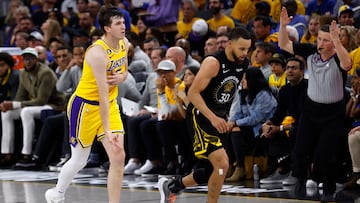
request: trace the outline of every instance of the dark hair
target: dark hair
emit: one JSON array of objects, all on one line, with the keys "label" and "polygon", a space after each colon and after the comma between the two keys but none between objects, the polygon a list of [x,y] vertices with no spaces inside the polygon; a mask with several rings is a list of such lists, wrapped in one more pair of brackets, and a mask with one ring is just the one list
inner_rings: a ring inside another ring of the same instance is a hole
[{"label": "dark hair", "polygon": [[269,53],[274,54],[276,52],[276,48],[275,45],[269,42],[257,42],[255,45],[256,48],[260,48],[264,50],[265,53]]},{"label": "dark hair", "polygon": [[11,69],[14,67],[15,63],[13,58],[9,53],[5,52],[0,52],[0,61],[4,61],[7,65],[9,65]]},{"label": "dark hair", "polygon": [[251,39],[251,36],[249,32],[245,29],[241,27],[236,27],[230,31],[229,35],[229,39],[232,40],[239,40],[237,39],[241,38],[248,40]]},{"label": "dark hair", "polygon": [[166,51],[167,51],[165,48],[161,47],[157,48],[155,48],[151,51],[157,50],[160,50],[160,56],[163,60],[164,59],[166,55]]},{"label": "dark hair", "polygon": [[[189,66],[184,69],[184,74],[186,70],[188,70],[196,76],[199,70],[199,67],[195,66],[191,65],[193,66]],[[186,86],[185,89],[185,91],[187,94],[189,87]],[[184,79],[184,75],[182,79],[183,80]]]},{"label": "dark hair", "polygon": [[270,17],[261,15],[259,15],[255,17],[254,21],[262,21],[262,25],[265,27],[267,26],[271,26],[271,22]]},{"label": "dark hair", "polygon": [[290,0],[286,1],[284,4],[283,2],[283,7],[285,7],[286,8],[289,15],[289,16],[293,16],[296,15],[297,10],[298,8],[297,4],[295,0]]},{"label": "dark hair", "polygon": [[72,49],[69,47],[65,45],[66,46],[61,46],[58,48],[57,48],[56,52],[60,51],[61,50],[68,50],[69,53],[72,53]]},{"label": "dark hair", "polygon": [[330,30],[330,25],[328,24],[323,25],[320,29],[320,30],[324,32],[328,32],[329,34]]},{"label": "dark hair", "polygon": [[193,66],[189,66],[185,68],[185,70],[189,70],[191,72],[195,75],[197,75],[198,71],[199,71],[199,67],[195,66],[191,65]]},{"label": "dark hair", "polygon": [[303,70],[304,70],[305,66],[304,62],[300,59],[296,57],[291,57],[287,59],[287,62],[292,61],[297,61],[300,65],[300,69]]},{"label": "dark hair", "polygon": [[114,17],[117,17],[124,18],[124,16],[122,12],[118,10],[118,8],[111,6],[102,6],[99,11],[98,16],[98,20],[100,27],[101,30],[105,33],[106,33],[104,27],[106,26],[110,26]]},{"label": "dark hair", "polygon": [[269,94],[272,94],[268,82],[264,76],[262,72],[259,68],[251,67],[246,70],[246,76],[245,74],[247,84],[247,88],[248,87],[246,91],[244,91],[245,94],[241,96],[241,102],[242,104],[245,102],[245,98],[247,95],[249,104],[252,104],[253,100],[257,97],[256,96],[260,91],[265,90],[269,92]]},{"label": "dark hair", "polygon": [[98,36],[102,36],[104,34],[102,30],[97,28],[95,29],[89,34],[91,36],[89,37]]}]

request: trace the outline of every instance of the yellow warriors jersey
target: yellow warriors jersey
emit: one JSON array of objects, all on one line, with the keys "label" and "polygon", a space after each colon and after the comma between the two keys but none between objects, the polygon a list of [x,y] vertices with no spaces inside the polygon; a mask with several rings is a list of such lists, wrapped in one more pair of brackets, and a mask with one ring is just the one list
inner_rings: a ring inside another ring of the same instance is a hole
[{"label": "yellow warriors jersey", "polygon": [[[164,89],[166,99],[169,104],[175,105],[177,102],[177,95],[175,95],[175,90],[166,86],[165,87],[165,91]],[[178,86],[177,85],[178,90],[185,91],[185,83],[178,78],[175,78],[175,82]],[[173,120],[177,120],[182,119],[182,118],[179,112],[173,117],[172,121]],[[157,106],[160,111],[161,111],[160,97],[158,94],[158,106]],[[159,93],[159,90],[157,90],[157,93]]]},{"label": "yellow warriors jersey", "polygon": [[[110,47],[101,39],[99,39],[88,48],[96,45],[100,45],[104,50],[107,55],[109,62],[106,68],[107,74],[110,74],[114,72],[118,72],[122,73],[126,70],[127,58],[127,52],[126,46],[124,40],[119,40],[119,50],[115,50]],[[93,101],[99,101],[99,97],[98,90],[95,77],[91,68],[87,61],[86,55],[83,64],[83,73],[77,88],[75,92],[76,95],[85,99]],[[118,93],[118,89],[117,85],[113,86],[109,86],[109,101],[111,101],[117,97]],[[100,68],[98,67],[92,67],[95,68]]]},{"label": "yellow warriors jersey", "polygon": [[285,85],[286,85],[286,74],[285,72],[278,78],[276,77],[274,73],[272,73],[269,77],[269,86],[272,87],[277,88],[279,89]]}]

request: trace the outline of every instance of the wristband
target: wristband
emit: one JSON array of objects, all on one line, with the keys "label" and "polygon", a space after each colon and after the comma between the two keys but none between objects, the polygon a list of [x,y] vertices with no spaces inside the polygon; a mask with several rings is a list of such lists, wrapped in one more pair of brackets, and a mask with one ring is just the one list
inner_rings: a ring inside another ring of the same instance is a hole
[{"label": "wristband", "polygon": [[13,101],[13,103],[12,101],[13,109],[17,109],[21,108],[21,102],[17,101]]}]

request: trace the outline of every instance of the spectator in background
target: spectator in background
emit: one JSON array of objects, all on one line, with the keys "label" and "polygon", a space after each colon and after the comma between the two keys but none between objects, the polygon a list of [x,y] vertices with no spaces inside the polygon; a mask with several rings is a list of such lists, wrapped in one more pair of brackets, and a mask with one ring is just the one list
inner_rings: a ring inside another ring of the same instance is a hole
[{"label": "spectator in background", "polygon": [[[15,64],[13,57],[9,54],[5,52],[0,52],[0,82],[1,80],[0,87],[0,106],[1,108],[1,103],[5,101],[11,101],[15,98],[19,83],[19,71],[17,70],[13,70],[13,68]],[[2,123],[0,123],[0,131],[2,128]],[[2,133],[1,131],[0,135],[1,137]],[[1,118],[1,113],[0,115],[0,120]],[[7,125],[6,128],[8,128]]]},{"label": "spectator in background", "polygon": [[[256,8],[255,12],[256,16],[260,16],[259,15],[268,17],[269,19],[270,17],[271,25],[271,30],[275,30],[277,24],[275,23],[270,15],[270,13],[271,7],[270,2],[264,1],[260,1],[256,3],[255,4],[255,8]],[[246,27],[248,30],[252,30],[254,21],[254,19],[250,19],[246,25]]]},{"label": "spectator in background", "polygon": [[[313,15],[320,15],[318,16],[327,15],[332,15],[333,9],[335,5],[336,1],[337,0],[310,0],[307,6],[306,13],[307,19],[308,19]],[[291,16],[290,13],[289,15]],[[334,15],[336,15],[335,13]]]},{"label": "spectator in background", "polygon": [[[270,15],[275,22],[278,23],[279,23],[280,17],[280,13],[281,9],[283,6],[284,1],[282,0],[273,0],[271,3],[271,10]],[[296,13],[301,15],[305,15],[306,5],[303,0],[295,0],[296,3],[298,8]]]},{"label": "spectator in background", "polygon": [[[258,1],[244,0],[237,0],[235,4],[233,9],[231,13],[231,17],[232,17],[240,22],[240,23],[245,25],[248,24],[251,19],[255,18],[256,14],[256,7],[255,5],[262,1],[256,0]],[[263,1],[270,4],[272,2],[268,1]]]},{"label": "spectator in background", "polygon": [[28,43],[29,34],[25,32],[21,31],[17,31],[19,32],[15,33],[15,46],[21,48],[19,49],[23,50],[29,46]]},{"label": "spectator in background", "polygon": [[[6,16],[2,16],[2,18],[4,18],[3,24],[5,25],[4,30],[7,36],[11,30],[12,31],[15,27],[17,23],[16,19],[20,16],[22,17],[24,16],[19,15],[19,13],[18,12],[16,16],[16,10],[22,6],[23,6],[23,1],[21,0],[11,0],[8,5]],[[29,13],[30,15],[30,12]]]},{"label": "spectator in background", "polygon": [[217,50],[216,38],[217,37],[213,36],[211,37],[210,37],[206,40],[204,48],[204,55],[206,58],[206,56],[214,54]]},{"label": "spectator in background", "polygon": [[174,46],[167,49],[166,54],[166,59],[169,59],[175,63],[176,69],[176,77],[179,78],[183,78],[184,70],[185,67],[186,53],[181,47],[177,46]]},{"label": "spectator in background", "polygon": [[50,39],[53,38],[58,38],[56,37],[62,38],[62,34],[61,30],[62,30],[61,26],[58,21],[52,19],[48,19],[41,25],[41,29],[44,35],[44,39],[43,42],[46,47],[50,46]]},{"label": "spectator in background", "polygon": [[217,34],[216,37],[216,45],[217,51],[221,51],[225,50],[226,46],[228,45],[229,39],[228,33],[219,33],[221,34]]},{"label": "spectator in background", "polygon": [[17,70],[13,70],[13,68],[15,64],[14,60],[11,55],[5,52],[0,52],[0,82],[1,80],[0,87],[0,104],[4,101],[12,101],[15,97],[16,93],[19,83],[19,71]]},{"label": "spectator in background", "polygon": [[185,67],[191,66],[200,67],[200,63],[192,57],[192,55],[196,55],[194,56],[197,57],[200,55],[193,53],[191,53],[190,44],[188,40],[184,39],[178,39],[175,44],[175,46],[179,46],[180,47],[184,50],[186,55],[185,62]]},{"label": "spectator in background", "polygon": [[[297,14],[298,5],[295,0],[289,0],[285,2],[284,1],[283,5],[287,10],[289,16],[292,16],[290,23],[288,25],[292,26],[293,27],[297,29],[298,35],[297,39],[301,39],[301,38],[303,35],[307,26],[307,21],[304,15]],[[279,31],[279,23],[275,31]],[[334,0],[329,0],[332,1]],[[316,0],[315,1],[316,3]]]},{"label": "spectator in background", "polygon": [[48,0],[43,2],[40,5],[41,7],[37,12],[33,13],[32,19],[33,19],[35,26],[39,27],[48,19],[52,17],[57,19],[62,27],[64,25],[63,19],[64,21],[63,16],[59,9],[56,6],[56,4],[57,0]]},{"label": "spectator in background", "polygon": [[149,27],[157,27],[162,35],[161,39],[164,41],[165,45],[169,46],[173,46],[175,43],[175,36],[177,33],[177,28],[176,24],[178,20],[178,15],[180,8],[181,4],[181,0],[175,0],[171,1],[165,0],[151,0],[147,9],[147,14],[151,14],[144,18],[145,24]]},{"label": "spectator in background", "polygon": [[[65,112],[63,110],[55,115],[49,115],[44,121],[38,138],[34,148],[31,161],[25,164],[18,164],[16,168],[25,170],[34,169],[40,169],[44,166],[50,165],[48,169],[56,171],[70,158],[70,148],[68,142],[68,120]],[[85,50],[85,47],[74,47],[73,52],[73,57],[70,62],[67,64],[65,69],[56,83],[56,89],[60,92],[65,93],[67,100],[72,93],[74,92],[82,74],[82,68]],[[63,52],[68,51],[63,47],[57,51],[63,50]],[[58,163],[54,166],[50,166],[54,163]],[[61,157],[59,162],[58,158]],[[61,57],[64,59],[67,57]]]},{"label": "spectator in background", "polygon": [[340,7],[338,13],[338,22],[340,26],[346,26],[344,25],[353,26],[354,24],[354,12],[351,7],[347,5],[344,5]]},{"label": "spectator in background", "polygon": [[349,70],[348,74],[353,75],[355,71],[358,67],[360,67],[360,29],[358,29],[356,36],[357,43],[359,46],[359,47],[354,50],[351,53],[350,51],[350,55],[352,62],[352,67],[350,71]]},{"label": "spectator in background", "polygon": [[309,20],[307,28],[305,31],[304,35],[301,38],[300,43],[307,43],[316,44],[316,43],[318,32],[320,28],[320,16],[316,15],[312,15]]},{"label": "spectator in background", "polygon": [[59,47],[56,52],[56,59],[57,65],[56,69],[53,70],[56,74],[58,78],[61,76],[64,71],[68,68],[69,64],[72,59],[72,51],[67,47]]},{"label": "spectator in background", "polygon": [[22,5],[15,9],[14,13],[15,23],[17,24],[14,24],[5,31],[7,31],[7,35],[8,37],[6,41],[6,46],[14,46],[15,44],[15,34],[19,31],[21,31],[20,19],[21,19],[24,17],[31,17],[31,14],[29,8],[23,5]]},{"label": "spectator in background", "polygon": [[307,81],[304,77],[304,69],[305,69],[303,61],[294,57],[290,57],[286,65],[286,77],[289,82],[279,90],[278,105],[273,117],[266,121],[262,127],[262,136],[267,139],[268,147],[268,168],[269,176],[260,180],[260,183],[265,184],[278,184],[291,185],[295,184],[295,180],[291,173],[288,173],[294,168],[291,161],[292,157],[292,151],[295,144],[300,114],[303,110],[303,106],[306,98],[307,85]]},{"label": "spectator in background", "polygon": [[65,43],[62,38],[58,37],[52,37],[54,38],[50,38],[49,42],[48,51],[49,49],[48,53],[49,67],[54,70],[56,69],[57,64],[55,59],[56,57],[56,52],[59,47],[65,46]]},{"label": "spectator in background", "polygon": [[92,19],[93,19],[94,23],[95,25],[96,23],[97,15],[100,9],[100,5],[99,1],[90,1],[88,4],[88,10]]},{"label": "spectator in background", "polygon": [[351,118],[353,122],[352,123],[352,128],[348,135],[348,144],[352,162],[352,172],[351,176],[348,181],[344,185],[344,189],[350,190],[359,188],[360,186],[357,182],[360,177],[360,169],[359,160],[360,162],[358,150],[360,150],[359,141],[360,136],[359,132],[360,128],[360,124],[359,120],[360,114],[359,98],[360,90],[360,82],[359,78],[360,74],[360,68],[357,68],[353,75],[351,82],[352,86],[351,93],[351,97],[348,102],[346,109],[347,116]]},{"label": "spectator in background", "polygon": [[254,57],[254,61],[253,66],[258,65],[263,74],[266,79],[267,80],[268,80],[271,73],[272,73],[271,69],[271,65],[269,63],[270,58],[271,58],[276,51],[275,47],[272,43],[266,42],[259,42],[255,44],[256,48],[254,52],[253,51]]},{"label": "spectator in background", "polygon": [[[360,1],[354,0],[338,0],[340,1],[336,1],[336,3],[333,9],[333,16],[338,15],[339,11],[341,6],[345,5],[349,5],[352,8],[356,8],[360,6]],[[353,18],[354,16],[354,26],[357,28],[359,28],[360,24],[360,9],[357,9],[354,13]]]},{"label": "spectator in background", "polygon": [[149,39],[145,39],[143,43],[143,49],[146,54],[150,57],[151,57],[151,54],[152,50],[160,47],[160,43],[158,39],[154,38],[147,38]]},{"label": "spectator in background", "polygon": [[269,59],[269,63],[271,67],[271,72],[272,72],[268,79],[269,84],[270,88],[272,88],[273,93],[277,93],[274,95],[278,96],[278,93],[282,86],[283,87],[287,83],[285,70],[286,66],[286,60],[284,56],[280,54],[276,53],[272,55],[273,56]]},{"label": "spectator in background", "polygon": [[272,31],[271,27],[272,25],[270,20],[271,19],[265,16],[256,16],[254,20],[253,27],[253,31],[257,39],[257,41],[262,41],[276,43],[278,40],[276,36],[272,35]]},{"label": "spectator in background", "polygon": [[195,2],[192,0],[183,0],[182,2],[182,6],[183,18],[178,20],[177,24],[178,34],[182,37],[186,39],[189,37],[189,33],[191,32],[193,23],[200,18],[196,17],[197,9]]},{"label": "spectator in background", "polygon": [[103,35],[103,31],[102,31],[99,29],[95,29],[94,31],[93,29],[93,33],[92,31],[89,36],[90,38],[90,42],[92,43],[99,39],[101,39],[102,35]]},{"label": "spectator in background", "polygon": [[[129,117],[127,121],[128,132],[127,134],[127,139],[129,154],[129,160],[124,169],[124,174],[133,174],[136,170],[138,175],[140,175],[148,172],[154,168],[161,170],[160,163],[161,165],[161,150],[156,148],[159,144],[158,139],[152,140],[151,144],[154,142],[156,150],[147,152],[144,142],[146,141],[142,137],[142,132],[156,137],[156,129],[149,126],[156,126],[150,123],[156,122],[157,118],[157,112],[150,112],[144,108],[145,105],[152,107],[156,109],[157,105],[156,80],[158,76],[156,72],[151,72],[148,77],[146,81],[145,88],[142,94],[142,96],[139,102],[139,107],[140,111],[137,115]],[[151,60],[153,69],[156,69],[161,60],[165,59],[166,50],[162,48],[153,49],[151,53]],[[144,165],[142,165],[142,161],[146,160]]]},{"label": "spectator in background", "polygon": [[4,156],[1,162],[1,166],[9,166],[13,164],[15,160],[14,153],[14,119],[21,118],[23,129],[23,147],[21,153],[23,155],[17,165],[25,165],[31,161],[31,157],[35,126],[34,118],[40,118],[40,111],[47,109],[61,110],[64,108],[65,98],[63,94],[57,91],[55,86],[57,79],[55,73],[50,70],[47,66],[37,61],[37,51],[33,48],[26,48],[22,54],[24,61],[24,70],[22,70],[20,74],[19,87],[17,91],[16,96],[13,101],[3,101],[0,105],[2,117],[2,126],[9,126],[2,129],[2,141],[1,152]]},{"label": "spectator in background", "polygon": [[[186,130],[186,124],[179,111],[178,108],[176,92],[185,90],[185,84],[180,79],[176,77],[176,65],[170,60],[163,60],[158,65],[156,71],[159,77],[157,78],[156,83],[158,98],[158,120],[156,123],[156,132],[160,139],[163,151],[163,161],[166,167],[165,171],[159,173],[162,175],[173,175],[180,174],[180,170],[186,170],[179,165],[178,156],[181,156],[183,160],[181,162],[191,167],[192,163],[191,143]],[[175,145],[179,146],[177,152]]]},{"label": "spectator in background", "polygon": [[235,27],[235,24],[233,20],[229,17],[224,14],[222,10],[224,5],[223,2],[223,0],[209,0],[209,10],[210,10],[212,14],[212,18],[210,18],[207,22],[209,25],[209,29],[215,32],[217,31],[218,27],[222,26],[226,26],[232,29]]},{"label": "spectator in background", "polygon": [[356,37],[357,29],[352,26],[341,26],[340,29],[340,37],[339,37],[342,44],[349,53],[355,49],[358,48],[358,43],[357,45]]},{"label": "spectator in background", "polygon": [[37,31],[32,31],[34,32],[31,32],[27,40],[28,42],[29,47],[36,48],[34,47],[39,46],[43,45],[43,35],[41,33]]},{"label": "spectator in background", "polygon": [[152,70],[150,58],[140,47],[139,42],[139,37],[133,32],[127,32],[126,35],[131,44],[133,45],[134,49],[134,53],[133,60],[143,60],[146,64],[146,72],[152,72]]},{"label": "spectator in background", "polygon": [[200,62],[204,56],[204,52],[203,48],[205,45],[206,40],[211,36],[215,36],[215,32],[208,29],[208,25],[205,20],[201,19],[198,19],[193,23],[191,31],[188,38],[186,39],[189,41],[190,45],[191,52],[195,57],[194,59],[198,60]]},{"label": "spectator in background", "polygon": [[241,79],[242,88],[233,103],[230,111],[228,124],[231,129],[231,141],[236,159],[237,165],[235,170],[231,177],[227,178],[226,181],[233,182],[237,182],[243,180],[246,174],[245,171],[245,155],[249,155],[254,150],[255,146],[259,146],[261,149],[265,147],[261,139],[260,131],[263,121],[270,119],[276,110],[277,101],[271,90],[267,81],[259,68],[248,68]]},{"label": "spectator in background", "polygon": [[35,46],[36,51],[37,49],[38,54],[38,58],[39,62],[44,63],[46,65],[50,64],[49,63],[47,54],[47,50],[44,46],[40,45],[39,46]]}]

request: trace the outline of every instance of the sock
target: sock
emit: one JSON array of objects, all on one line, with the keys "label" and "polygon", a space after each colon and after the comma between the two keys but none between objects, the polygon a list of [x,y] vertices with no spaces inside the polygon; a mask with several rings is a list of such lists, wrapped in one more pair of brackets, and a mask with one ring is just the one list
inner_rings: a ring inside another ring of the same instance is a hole
[{"label": "sock", "polygon": [[182,182],[182,177],[178,177],[180,178],[176,178],[175,181],[174,180],[171,184],[170,182],[169,189],[172,193],[176,193],[175,194],[180,192],[181,190],[185,189],[185,187],[183,183]]}]

